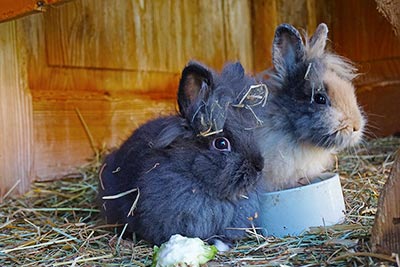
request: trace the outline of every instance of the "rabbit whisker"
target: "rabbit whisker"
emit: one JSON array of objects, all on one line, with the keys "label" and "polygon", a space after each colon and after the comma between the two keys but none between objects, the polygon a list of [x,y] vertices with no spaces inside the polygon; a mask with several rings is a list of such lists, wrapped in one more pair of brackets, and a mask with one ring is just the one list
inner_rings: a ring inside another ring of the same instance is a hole
[{"label": "rabbit whisker", "polygon": [[371,128],[377,130],[381,130],[381,128],[380,127],[375,125],[370,122],[369,123],[366,127],[367,128]]},{"label": "rabbit whisker", "polygon": [[374,139],[378,138],[377,137],[377,135],[373,132],[367,129],[364,130],[364,135],[369,138]]}]

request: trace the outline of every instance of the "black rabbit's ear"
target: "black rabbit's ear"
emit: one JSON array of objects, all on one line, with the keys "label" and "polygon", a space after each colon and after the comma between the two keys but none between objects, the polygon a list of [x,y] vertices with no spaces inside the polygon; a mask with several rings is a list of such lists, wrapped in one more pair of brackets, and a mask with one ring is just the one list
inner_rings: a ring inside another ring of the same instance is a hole
[{"label": "black rabbit's ear", "polygon": [[286,75],[291,69],[295,64],[303,61],[305,57],[305,50],[303,42],[300,33],[292,25],[286,24],[281,24],[276,28],[273,44],[272,58],[275,69],[282,75]]},{"label": "black rabbit's ear", "polygon": [[225,65],[222,71],[222,76],[227,77],[232,80],[238,79],[242,79],[244,77],[245,73],[245,71],[242,65],[239,61]]},{"label": "black rabbit's ear", "polygon": [[324,23],[320,23],[315,32],[311,38],[310,39],[310,48],[313,52],[312,54],[317,57],[320,57],[324,52],[326,44],[328,33],[328,28],[326,24]]},{"label": "black rabbit's ear", "polygon": [[178,96],[178,102],[179,110],[182,116],[187,116],[189,108],[200,101],[205,100],[208,98],[210,91],[212,87],[212,73],[205,67],[198,63],[194,62],[190,62],[183,70],[179,85]]}]

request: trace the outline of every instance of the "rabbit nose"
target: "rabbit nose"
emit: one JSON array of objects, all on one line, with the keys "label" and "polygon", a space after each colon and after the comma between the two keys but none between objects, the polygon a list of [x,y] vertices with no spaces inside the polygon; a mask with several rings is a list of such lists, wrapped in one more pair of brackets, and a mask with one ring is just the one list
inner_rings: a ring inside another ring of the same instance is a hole
[{"label": "rabbit nose", "polygon": [[354,122],[353,125],[353,132],[359,131],[360,129],[360,123],[358,122]]},{"label": "rabbit nose", "polygon": [[353,132],[361,131],[363,130],[364,120],[362,114],[358,113],[352,115],[350,120],[352,125],[352,128]]}]

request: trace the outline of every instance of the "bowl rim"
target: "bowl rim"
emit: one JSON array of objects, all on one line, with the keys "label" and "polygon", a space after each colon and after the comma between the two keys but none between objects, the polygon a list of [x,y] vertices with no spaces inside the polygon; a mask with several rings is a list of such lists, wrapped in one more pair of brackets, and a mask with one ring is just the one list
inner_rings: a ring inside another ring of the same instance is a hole
[{"label": "bowl rim", "polygon": [[269,192],[261,192],[261,195],[266,196],[271,196],[283,194],[286,194],[297,191],[302,191],[307,190],[311,188],[331,182],[334,179],[340,179],[340,177],[338,173],[330,172],[320,173],[310,184],[305,185],[277,191]]}]

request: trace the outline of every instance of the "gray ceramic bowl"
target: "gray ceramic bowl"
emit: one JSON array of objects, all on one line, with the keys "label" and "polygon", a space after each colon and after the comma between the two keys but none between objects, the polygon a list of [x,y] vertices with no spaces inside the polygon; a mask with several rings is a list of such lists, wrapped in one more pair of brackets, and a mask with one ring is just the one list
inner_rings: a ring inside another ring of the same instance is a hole
[{"label": "gray ceramic bowl", "polygon": [[259,224],[263,229],[263,235],[270,236],[282,237],[288,235],[297,236],[310,227],[321,226],[328,226],[343,222],[345,215],[345,205],[339,175],[332,173],[324,173],[316,181],[308,185],[280,191],[264,193],[260,195],[261,209],[259,216]]}]

